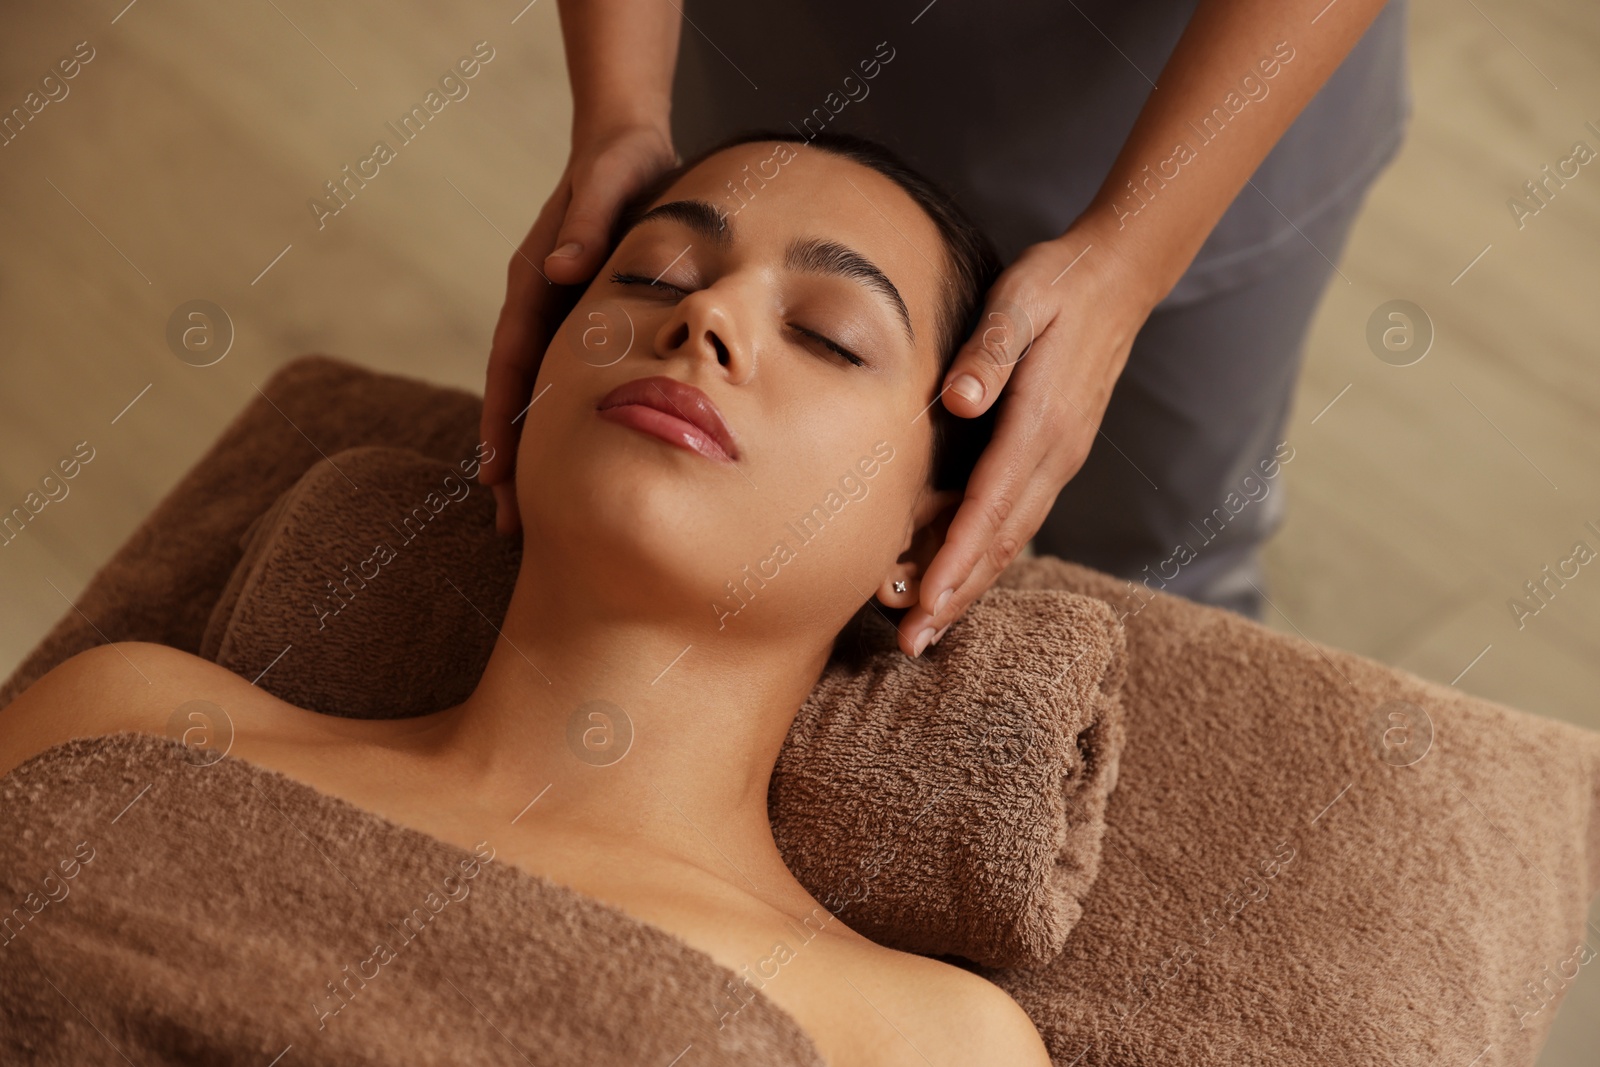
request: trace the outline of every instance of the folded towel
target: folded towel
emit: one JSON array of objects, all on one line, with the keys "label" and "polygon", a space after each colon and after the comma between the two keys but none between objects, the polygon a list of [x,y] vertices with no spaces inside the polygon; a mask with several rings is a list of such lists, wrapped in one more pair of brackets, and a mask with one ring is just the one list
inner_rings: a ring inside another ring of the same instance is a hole
[{"label": "folded towel", "polygon": [[[895,647],[893,630],[873,615],[854,658],[831,664],[798,715],[777,761],[769,794],[769,811],[780,852],[803,885],[848,924],[885,945],[932,955],[953,955],[996,966],[1043,964],[1060,951],[1098,871],[1106,798],[1113,787],[1121,744],[1122,637],[1111,610],[1099,600],[1063,592],[997,590],[984,598],[923,659],[910,660]],[[449,464],[401,448],[367,447],[343,450],[312,466],[243,537],[243,557],[217,602],[200,653],[296,705],[350,717],[399,717],[430,712],[467,698],[486,665],[513,588],[521,551],[493,530],[493,496],[474,487],[475,456]]]},{"label": "folded towel", "polygon": [[1108,799],[1115,787],[1125,734],[1120,696],[1125,670],[1123,631],[1105,602],[1057,591],[994,590],[979,599],[924,658],[910,661],[896,646],[894,630],[874,615],[866,631],[870,653],[862,667],[830,666],[798,716],[777,761],[769,793],[769,814],[784,861],[814,896],[826,891],[847,904],[839,912],[852,927],[883,944],[932,956],[952,955],[994,966],[1039,966],[1058,956],[1099,873]]},{"label": "folded towel", "polygon": [[241,533],[311,466],[324,456],[356,445],[390,443],[453,462],[474,453],[482,397],[410,378],[376,373],[332,357],[308,354],[279,369],[143,521],[0,688],[0,708],[47,671],[74,654],[107,641],[137,640],[161,643],[196,654],[218,596],[239,562]]},{"label": "folded towel", "polygon": [[259,685],[297,706],[351,718],[398,718],[432,712],[466,699],[486,666],[509,602],[521,558],[520,542],[494,532],[494,497],[476,483],[477,461],[473,453],[452,464],[429,459],[407,449],[368,447],[344,450],[310,467],[241,537],[243,556],[215,604],[198,654],[251,678],[272,663]]},{"label": "folded towel", "polygon": [[[56,745],[0,778],[0,900],[0,1061],[9,1064],[422,1064],[587,1065],[602,1063],[822,1066],[816,1047],[791,1015],[707,954],[622,910],[497,859],[493,841],[469,851],[398,824],[273,771],[229,757],[202,767],[178,740],[123,733]],[[729,990],[748,990],[739,1011],[727,1013]]]}]

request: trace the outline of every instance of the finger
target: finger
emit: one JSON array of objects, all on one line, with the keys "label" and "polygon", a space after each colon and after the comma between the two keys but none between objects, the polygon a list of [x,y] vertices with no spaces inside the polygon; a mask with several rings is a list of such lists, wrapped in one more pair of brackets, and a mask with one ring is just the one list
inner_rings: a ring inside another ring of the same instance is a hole
[{"label": "finger", "polygon": [[[947,625],[978,593],[960,597],[975,571],[988,576],[981,589],[1021,551],[1022,545],[1036,533],[1063,485],[1081,465],[1093,438],[1093,428],[1081,418],[1068,419],[1060,413],[1063,405],[1054,401],[1062,395],[1036,368],[1045,365],[1043,361],[1023,371],[1008,391],[991,440],[974,469],[943,544],[924,574],[915,618],[905,628],[913,637],[929,624]],[[1035,383],[1043,381],[1046,387],[1042,392]]]},{"label": "finger", "polygon": [[618,156],[601,156],[589,172],[575,175],[571,200],[543,266],[550,279],[559,284],[579,284],[589,281],[599,269],[609,251],[611,233],[624,202],[652,176]]},{"label": "finger", "polygon": [[516,494],[514,480],[508,480],[491,486],[496,502],[496,528],[499,533],[506,535],[515,535],[521,531],[521,523]]},{"label": "finger", "polygon": [[[1041,478],[1050,502],[1085,460],[1104,407],[1099,381],[1085,360],[1068,360],[1063,350],[1075,336],[1058,320],[1033,342],[1031,358],[1017,368],[1001,403],[994,432],[968,479],[963,500],[944,543],[923,576],[919,601],[927,615],[950,619],[942,610],[941,597],[960,588],[984,554],[995,549],[994,539],[1021,500],[1033,500],[1037,494],[1029,492]],[[1044,519],[1041,511],[1025,534],[1030,539]],[[1083,412],[1084,402],[1093,406],[1093,417]],[[1064,387],[1054,381],[1066,371]],[[1011,546],[1013,555],[1021,546]]]},{"label": "finger", "polygon": [[1038,333],[1049,325],[1042,318],[1046,313],[1039,310],[1027,311],[1012,287],[1001,288],[998,284],[986,300],[984,311],[970,338],[962,345],[945,376],[942,396],[947,409],[961,417],[974,417],[986,411],[1000,394],[1020,361],[1032,346]]},{"label": "finger", "polygon": [[[901,648],[909,655],[919,655],[916,644],[923,641],[924,651],[928,642],[961,617],[974,601],[983,595],[1002,571],[1013,562],[1023,546],[1034,535],[1053,504],[1058,490],[1047,490],[1048,479],[1037,478],[1030,481],[1023,500],[989,543],[989,550],[984,552],[938,613],[931,613],[919,603],[911,608],[902,619],[899,628]],[[955,548],[953,541],[947,541],[941,553]]]},{"label": "finger", "polygon": [[[1019,371],[1006,396],[994,437],[973,471],[964,498],[937,553],[925,573],[918,603],[902,621],[902,628],[913,639],[930,626],[940,633],[984,593],[1039,529],[1066,483],[1081,469],[1094,442],[1111,388],[1090,369],[1059,385],[1045,372],[1050,360],[1042,358]],[[1048,348],[1052,339],[1047,335],[1039,342]]]},{"label": "finger", "polygon": [[510,479],[513,470],[521,423],[519,416],[526,408],[548,338],[559,294],[535,264],[549,245],[565,207],[566,192],[563,182],[547,202],[523,243],[509,259],[506,296],[494,331],[486,373],[485,396],[480,422],[480,437],[493,451],[480,465],[479,484],[493,485]]},{"label": "finger", "polygon": [[921,579],[920,605],[929,616],[940,615],[944,607],[944,596],[959,587],[1008,520],[1039,469],[1058,429],[1049,424],[1051,415],[1040,402],[1038,393],[1020,379],[1003,399],[993,434],[975,465],[965,487],[964,495],[944,542]]}]

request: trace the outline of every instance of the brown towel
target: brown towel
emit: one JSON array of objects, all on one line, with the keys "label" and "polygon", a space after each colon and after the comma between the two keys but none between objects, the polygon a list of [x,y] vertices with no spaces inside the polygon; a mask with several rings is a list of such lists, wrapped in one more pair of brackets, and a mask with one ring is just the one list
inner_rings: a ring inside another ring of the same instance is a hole
[{"label": "brown towel", "polygon": [[401,1064],[475,1065],[708,1064],[822,1067],[822,1058],[792,1016],[701,950],[612,906],[496,859],[493,841],[471,852],[402,826],[273,771],[230,758],[202,767],[180,741],[124,732],[55,746],[0,779],[0,888],[7,911],[0,921],[0,1062],[8,1064]]},{"label": "brown towel", "polygon": [[107,640],[145,640],[196,653],[218,596],[241,558],[240,537],[253,522],[321,456],[359,445],[383,443],[407,447],[450,464],[475,452],[481,397],[418,380],[376,373],[326,356],[308,354],[281,368],[131,535],[0,688],[0,708],[60,661]]},{"label": "brown towel", "polygon": [[[1038,1022],[1058,1066],[1275,1063],[1293,1067],[1367,1067],[1373,1063],[1489,1067],[1531,1064],[1573,979],[1594,970],[1600,933],[1585,924],[1585,903],[1600,886],[1600,741],[1591,731],[1521,712],[1186,601],[1140,593],[1107,576],[1052,559],[1015,563],[1000,580],[1003,586],[1064,588],[1104,600],[1127,625],[1126,744],[1108,814],[1101,869],[1063,952],[1046,968],[995,973]],[[409,447],[449,464],[473,452],[480,401],[467,394],[318,356],[286,365],[221,437],[118,551],[0,691],[0,705],[59,661],[106,638],[157,641],[196,652],[212,606],[238,560],[240,534],[321,455],[364,443]],[[1411,701],[1429,713],[1385,749],[1390,700]],[[1434,739],[1417,764],[1401,766],[1431,721]]]},{"label": "brown towel", "polygon": [[1353,654],[1273,631],[1233,614],[1160,594],[1135,596],[1123,581],[1058,560],[1038,558],[1004,572],[1005,587],[1068,589],[1100,597],[1126,614],[1128,741],[1108,809],[1103,868],[1063,952],[1042,969],[984,971],[1029,1010],[1062,1066],[1274,1063],[1288,1067],[1395,1064],[1495,1067],[1532,1064],[1566,991],[1600,950],[1600,931],[1586,923],[1586,905],[1600,888],[1600,734],[1498,705]]},{"label": "brown towel", "polygon": [[[1106,797],[1113,786],[1121,743],[1122,636],[1110,610],[1099,600],[1063,592],[998,590],[982,600],[921,660],[906,658],[881,620],[867,630],[863,663],[832,664],[797,716],[774,770],[768,805],[779,849],[801,883],[844,921],[880,943],[932,955],[957,955],[996,966],[1043,964],[1060,951],[1098,870]],[[521,555],[494,531],[492,495],[474,488],[472,456],[448,465],[405,449],[370,447],[344,450],[312,466],[247,535],[242,558],[202,638],[201,653],[294,704],[349,717],[397,717],[434,711],[465,699],[484,670],[510,597]]]},{"label": "brown towel", "polygon": [[466,699],[486,665],[510,599],[521,556],[519,542],[495,533],[493,495],[477,485],[475,452],[452,464],[433,460],[408,449],[366,447],[341,451],[311,466],[246,532],[242,558],[215,605],[198,653],[250,679],[271,665],[258,685],[298,706],[352,718],[398,718],[435,711]]},{"label": "brown towel", "polygon": [[1107,799],[1116,786],[1124,736],[1121,690],[1126,666],[1122,629],[1103,602],[1078,595],[1001,589],[985,594],[920,661],[903,656],[888,625],[873,617],[874,652],[862,669],[831,666],[801,711],[781,751],[769,791],[769,813],[785,863],[824,904],[823,890],[848,903],[839,912],[855,929],[882,943],[929,955],[953,955],[995,966],[1037,966],[1059,955],[1101,868]]}]

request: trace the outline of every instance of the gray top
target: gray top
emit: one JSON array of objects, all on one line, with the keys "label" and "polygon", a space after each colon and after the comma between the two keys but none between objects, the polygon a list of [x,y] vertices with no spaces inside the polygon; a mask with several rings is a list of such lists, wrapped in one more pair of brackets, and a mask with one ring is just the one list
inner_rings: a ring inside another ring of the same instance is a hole
[{"label": "gray top", "polygon": [[[734,131],[761,126],[793,128],[804,135],[826,128],[875,137],[949,189],[994,239],[1007,262],[1026,245],[1058,235],[1086,207],[1106,175],[1196,5],[1196,0],[1074,0],[1064,3],[946,1],[875,4],[838,0],[753,4],[740,0],[687,0],[673,100],[676,145],[684,157]],[[1263,275],[1284,254],[1305,249],[1297,229],[1322,212],[1349,207],[1397,150],[1411,104],[1405,78],[1405,0],[1395,0],[1384,9],[1344,62],[1281,139],[1234,201],[1164,305],[1183,304]],[[1240,112],[1275,85],[1257,69],[1241,69],[1239,77],[1256,76],[1231,103]],[[1225,100],[1193,102],[1196,127],[1214,107],[1223,109],[1205,135],[1227,138]],[[1309,13],[1305,29],[1287,40],[1288,68],[1319,40]],[[1200,154],[1207,148],[1199,131],[1190,140]]]}]

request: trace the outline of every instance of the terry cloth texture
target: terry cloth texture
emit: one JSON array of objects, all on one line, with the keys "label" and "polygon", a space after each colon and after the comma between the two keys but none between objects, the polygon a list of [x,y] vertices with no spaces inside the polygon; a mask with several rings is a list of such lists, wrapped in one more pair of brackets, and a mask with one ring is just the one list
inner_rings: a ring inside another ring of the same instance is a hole
[{"label": "terry cloth texture", "polygon": [[1600,932],[1587,925],[1587,904],[1600,887],[1600,734],[1473,697],[1359,656],[1268,630],[1233,613],[1158,594],[1141,599],[1124,582],[1053,558],[1012,567],[1000,577],[1005,588],[1068,589],[1103,598],[1126,612],[1128,739],[1107,813],[1104,864],[1063,952],[1043,969],[982,971],[1013,994],[1038,1024],[1057,1063],[1132,1065],[1271,1063],[1281,1065],[1532,1064],[1575,972],[1600,950]]},{"label": "terry cloth texture", "polygon": [[[496,859],[492,840],[467,850],[397,824],[268,769],[228,757],[203,766],[201,752],[173,739],[128,732],[55,745],[0,779],[0,885],[8,910],[0,930],[0,1063],[41,1065],[136,1064],[551,1065],[696,1063],[820,1067],[824,1061],[793,1017],[701,950],[608,904]],[[722,1026],[729,984],[753,996]]]},{"label": "terry cloth texture", "polygon": [[[985,970],[1030,1012],[1058,1065],[1409,1064],[1532,1064],[1576,969],[1595,957],[1584,906],[1600,886],[1600,736],[1497,704],[1165,594],[1133,593],[1125,582],[1056,559],[1020,560],[1001,577],[1001,589],[1065,589],[1104,601],[1126,626],[1125,743],[1107,810],[1102,864],[1061,953],[1044,967]],[[284,413],[257,399],[86,588],[77,606],[113,640],[153,640],[197,652],[210,611],[241,557],[244,530],[321,457],[286,417],[329,454],[363,443],[408,447],[450,464],[473,454],[480,401],[468,395],[314,356],[288,365],[263,388]],[[77,611],[69,611],[0,691],[2,702],[60,661],[103,640]],[[169,966],[221,973],[229,959],[190,956]],[[13,904],[29,870],[7,865],[1,871]],[[254,990],[206,999],[215,1012]]]},{"label": "terry cloth texture", "polygon": [[0,688],[0,708],[57,663],[104,641],[139,640],[164,644],[197,654],[212,610],[241,557],[240,535],[321,456],[362,444],[398,444],[452,464],[475,455],[481,397],[403,377],[373,373],[347,362],[310,354],[281,368],[149,515],[87,585],[74,604]]},{"label": "terry cloth texture", "polygon": [[[832,664],[796,717],[774,769],[768,804],[779,849],[802,884],[847,924],[885,945],[932,955],[953,954],[996,966],[1043,964],[1059,953],[1098,870],[1106,797],[1114,785],[1121,738],[1122,633],[1112,610],[1098,599],[1060,592],[998,590],[983,599],[923,659],[907,659],[882,621],[867,634],[860,662]],[[494,529],[492,495],[470,492],[455,468],[406,449],[365,447],[339,452],[311,467],[247,535],[244,554],[203,635],[202,654],[295,705],[352,717],[399,717],[436,711],[467,699],[486,665],[514,587],[521,556]]]},{"label": "terry cloth texture", "polygon": [[243,555],[215,604],[198,653],[250,679],[272,663],[260,686],[297,706],[351,718],[397,718],[433,712],[461,702],[471,693],[486,666],[510,599],[521,558],[520,541],[495,533],[493,495],[476,484],[477,461],[471,453],[455,464],[431,459],[409,449],[367,446],[338,452],[312,466],[249,528],[241,541]]}]

